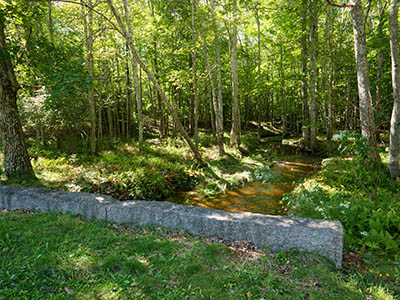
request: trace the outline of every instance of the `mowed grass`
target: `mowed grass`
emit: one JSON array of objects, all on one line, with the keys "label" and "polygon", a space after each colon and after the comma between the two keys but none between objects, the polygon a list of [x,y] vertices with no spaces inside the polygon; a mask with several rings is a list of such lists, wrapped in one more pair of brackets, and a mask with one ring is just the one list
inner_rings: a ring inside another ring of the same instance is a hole
[{"label": "mowed grass", "polygon": [[85,220],[79,217],[66,214],[21,212],[4,212],[0,213],[0,299],[221,299],[390,299],[397,299],[393,289],[394,283],[387,279],[386,275],[380,276],[355,268],[354,259],[345,263],[343,270],[336,270],[330,262],[318,256],[300,253],[296,251],[274,254],[267,252],[262,253],[245,246],[226,245],[217,240],[191,237],[183,232],[171,232],[159,228],[119,226],[104,222]]}]

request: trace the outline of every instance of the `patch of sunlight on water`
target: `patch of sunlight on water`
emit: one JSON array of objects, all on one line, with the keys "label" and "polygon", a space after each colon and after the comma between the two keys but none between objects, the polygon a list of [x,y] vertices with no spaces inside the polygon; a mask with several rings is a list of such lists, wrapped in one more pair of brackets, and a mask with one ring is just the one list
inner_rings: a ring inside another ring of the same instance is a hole
[{"label": "patch of sunlight on water", "polygon": [[320,163],[321,159],[316,157],[300,153],[292,147],[284,145],[280,145],[280,147],[276,147],[274,151],[281,150],[282,154],[274,152],[274,156],[278,158],[272,168],[279,180],[270,183],[254,182],[247,183],[240,187],[217,196],[208,198],[199,197],[199,194],[193,191],[182,194],[185,199],[185,203],[189,205],[205,207],[229,211],[245,211],[249,212],[273,215],[287,215],[282,198],[283,194],[287,193],[293,190],[295,182],[300,179],[311,176],[315,170],[315,163]]}]

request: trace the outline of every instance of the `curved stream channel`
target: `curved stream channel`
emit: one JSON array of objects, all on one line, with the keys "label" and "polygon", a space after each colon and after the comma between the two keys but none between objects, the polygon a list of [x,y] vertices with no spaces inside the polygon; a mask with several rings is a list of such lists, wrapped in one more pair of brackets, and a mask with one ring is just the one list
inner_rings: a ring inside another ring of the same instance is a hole
[{"label": "curved stream channel", "polygon": [[295,182],[302,178],[308,177],[312,175],[320,164],[322,158],[302,153],[298,148],[287,145],[277,144],[272,144],[272,155],[274,158],[274,164],[271,169],[278,178],[272,183],[252,182],[246,183],[235,189],[227,191],[223,194],[214,197],[204,198],[200,197],[198,193],[193,191],[185,193],[185,204],[212,208],[230,211],[245,211],[249,212],[273,215],[287,215],[287,212],[282,201],[283,194],[290,192],[294,189]]}]

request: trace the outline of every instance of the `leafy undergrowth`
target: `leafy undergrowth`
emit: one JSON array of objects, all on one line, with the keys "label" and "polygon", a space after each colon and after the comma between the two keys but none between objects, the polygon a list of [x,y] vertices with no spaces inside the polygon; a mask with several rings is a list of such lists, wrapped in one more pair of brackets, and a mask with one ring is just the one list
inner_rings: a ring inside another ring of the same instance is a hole
[{"label": "leafy undergrowth", "polygon": [[395,280],[399,280],[400,272],[393,267],[382,272],[372,266],[365,265],[354,255],[349,254],[342,270],[335,270],[331,263],[320,257],[294,251],[275,254],[260,251],[245,242],[224,243],[216,239],[194,238],[182,232],[171,232],[157,228],[120,226],[98,221],[88,221],[66,214],[19,212],[0,212],[0,299],[186,299],[368,299],[385,300],[396,299]]},{"label": "leafy undergrowth", "polygon": [[400,294],[400,183],[390,178],[387,166],[387,154],[381,153],[382,163],[372,163],[368,157],[368,148],[364,157],[358,153],[350,157],[332,158],[324,160],[322,170],[298,185],[292,193],[284,196],[289,208],[290,214],[299,216],[340,221],[344,228],[345,251],[353,253],[348,258],[355,258],[354,263],[362,268],[370,276],[375,276],[391,278],[396,283],[393,287],[395,293]]},{"label": "leafy undergrowth", "polygon": [[7,181],[3,176],[3,184],[30,186],[37,186],[61,190],[66,190],[75,192],[82,191],[109,195],[121,200],[135,199],[146,200],[164,200],[174,195],[179,191],[183,191],[195,188],[203,196],[207,196],[220,193],[241,183],[250,180],[254,169],[264,166],[269,160],[268,145],[263,145],[251,134],[243,137],[243,142],[247,148],[252,150],[251,154],[247,153],[245,155],[238,150],[228,146],[228,139],[225,146],[226,156],[218,156],[218,149],[213,143],[212,135],[201,133],[199,147],[204,159],[208,163],[208,167],[199,168],[186,144],[181,139],[147,139],[141,156],[137,155],[138,149],[137,143],[133,142],[126,143],[122,142],[103,141],[98,156],[91,156],[82,151],[78,153],[63,153],[57,150],[54,145],[42,146],[38,141],[30,141],[28,149],[38,181],[30,180],[26,178],[18,178],[12,181]]},{"label": "leafy undergrowth", "polygon": [[371,150],[368,146],[365,138],[354,137],[349,143],[349,133],[342,133],[346,142],[344,149],[344,155],[350,150],[351,157],[347,156],[327,159],[322,164],[324,168],[313,177],[308,179],[296,188],[294,192],[285,197],[288,203],[289,210],[295,215],[322,219],[339,220],[345,228],[345,246],[351,250],[373,251],[385,255],[393,255],[400,259],[400,182],[389,177],[387,153],[382,152],[380,162],[371,159]]}]

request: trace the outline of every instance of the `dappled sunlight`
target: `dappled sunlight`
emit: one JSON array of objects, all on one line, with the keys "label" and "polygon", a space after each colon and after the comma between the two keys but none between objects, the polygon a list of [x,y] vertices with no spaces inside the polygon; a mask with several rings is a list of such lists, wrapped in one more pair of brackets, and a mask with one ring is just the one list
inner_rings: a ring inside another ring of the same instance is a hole
[{"label": "dappled sunlight", "polygon": [[[210,197],[203,197],[197,192],[193,191],[186,193],[180,194],[178,202],[191,205],[223,210],[228,211],[246,211],[256,213],[279,215],[286,215],[287,213],[283,203],[281,199],[284,194],[293,190],[293,183],[297,180],[311,175],[315,172],[314,163],[320,161],[319,158],[298,155],[292,158],[296,161],[277,161],[274,165],[271,170],[276,174],[277,178],[271,182],[251,181],[251,174],[242,173],[242,177],[247,176],[250,182],[241,184],[237,189],[229,190],[219,195]],[[217,174],[220,173],[218,169],[214,167]],[[227,158],[222,158],[219,162],[223,161]],[[227,178],[227,174],[224,174],[224,178]],[[302,157],[306,161],[302,162]]]}]

